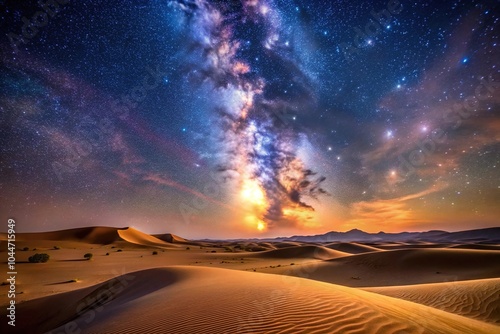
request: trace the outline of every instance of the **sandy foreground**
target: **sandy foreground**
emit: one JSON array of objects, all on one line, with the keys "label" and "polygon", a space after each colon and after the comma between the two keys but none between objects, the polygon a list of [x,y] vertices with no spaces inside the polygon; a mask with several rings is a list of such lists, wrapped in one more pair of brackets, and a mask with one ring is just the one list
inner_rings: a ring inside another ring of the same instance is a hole
[{"label": "sandy foreground", "polygon": [[[43,233],[17,235],[16,327],[7,325],[8,284],[0,285],[1,333],[284,333],[500,333],[500,251],[498,245],[398,243],[376,244],[346,243],[312,244],[293,242],[192,242],[171,234],[152,236],[131,228],[125,229],[98,227]],[[47,253],[51,257],[47,263],[28,263],[28,257],[36,253]],[[0,235],[0,261],[6,269],[7,257],[5,235]],[[91,260],[84,259],[85,252],[94,254]]]}]

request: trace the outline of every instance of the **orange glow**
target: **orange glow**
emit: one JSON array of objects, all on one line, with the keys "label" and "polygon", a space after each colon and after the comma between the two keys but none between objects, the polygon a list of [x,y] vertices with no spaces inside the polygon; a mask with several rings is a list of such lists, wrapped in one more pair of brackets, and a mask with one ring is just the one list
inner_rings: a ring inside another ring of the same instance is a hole
[{"label": "orange glow", "polygon": [[259,232],[263,232],[267,230],[267,224],[263,221],[258,218],[254,215],[248,215],[243,219],[246,223],[247,228],[252,231],[255,231],[256,228]]},{"label": "orange glow", "polygon": [[266,206],[266,201],[264,192],[261,188],[255,181],[245,180],[243,184],[241,193],[242,199],[258,207],[262,208]]},{"label": "orange glow", "polygon": [[312,211],[302,207],[288,207],[283,209],[282,211],[284,218],[295,221],[300,228],[316,228],[321,226],[314,216]]},{"label": "orange glow", "polygon": [[262,222],[258,222],[257,227],[257,228],[259,231],[263,231],[265,229],[266,225]]}]

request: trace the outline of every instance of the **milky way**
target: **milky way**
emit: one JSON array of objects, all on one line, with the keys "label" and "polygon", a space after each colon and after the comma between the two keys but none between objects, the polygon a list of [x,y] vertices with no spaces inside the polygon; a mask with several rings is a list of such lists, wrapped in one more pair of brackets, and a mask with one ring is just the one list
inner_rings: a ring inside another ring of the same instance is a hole
[{"label": "milky way", "polygon": [[[174,3],[185,12],[192,37],[189,53],[195,55],[188,75],[192,76],[194,81],[201,83],[210,81],[215,98],[229,97],[218,112],[222,143],[227,151],[227,160],[222,162],[221,171],[230,170],[236,172],[243,201],[252,206],[255,216],[246,217],[263,229],[265,224],[269,227],[281,223],[288,223],[311,218],[302,213],[315,210],[302,199],[306,196],[314,198],[327,192],[319,186],[325,177],[318,177],[298,158],[296,150],[299,143],[299,134],[291,125],[292,115],[307,111],[314,103],[314,97],[307,77],[292,58],[286,44],[280,41],[281,31],[279,13],[273,8],[273,4],[265,1],[221,2],[210,3],[205,1],[181,2]],[[272,76],[261,75],[264,65],[281,69]],[[251,60],[245,49],[245,44],[254,49]],[[276,93],[283,87],[287,88],[286,93]]]}]

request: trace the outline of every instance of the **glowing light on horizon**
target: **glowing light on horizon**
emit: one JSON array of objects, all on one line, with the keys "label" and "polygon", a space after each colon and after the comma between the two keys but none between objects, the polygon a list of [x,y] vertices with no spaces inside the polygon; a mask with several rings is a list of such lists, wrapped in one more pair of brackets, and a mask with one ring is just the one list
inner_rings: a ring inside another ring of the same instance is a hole
[{"label": "glowing light on horizon", "polygon": [[257,231],[262,232],[266,231],[268,227],[267,223],[253,215],[247,215],[244,219],[248,228],[253,231],[256,229]]}]

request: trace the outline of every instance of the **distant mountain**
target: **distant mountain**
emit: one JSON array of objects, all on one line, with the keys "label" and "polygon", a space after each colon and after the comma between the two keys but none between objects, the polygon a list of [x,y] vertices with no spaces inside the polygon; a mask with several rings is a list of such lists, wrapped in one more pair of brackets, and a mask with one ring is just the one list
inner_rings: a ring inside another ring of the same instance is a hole
[{"label": "distant mountain", "polygon": [[311,242],[384,242],[407,242],[411,241],[416,242],[435,242],[464,243],[478,242],[487,243],[500,243],[500,227],[479,229],[456,232],[450,232],[435,230],[424,232],[412,232],[390,233],[381,232],[375,233],[369,233],[356,229],[345,232],[337,232],[333,231],[318,235],[306,236],[297,235],[290,237],[280,237],[272,239],[265,239],[271,241],[288,241]]}]

